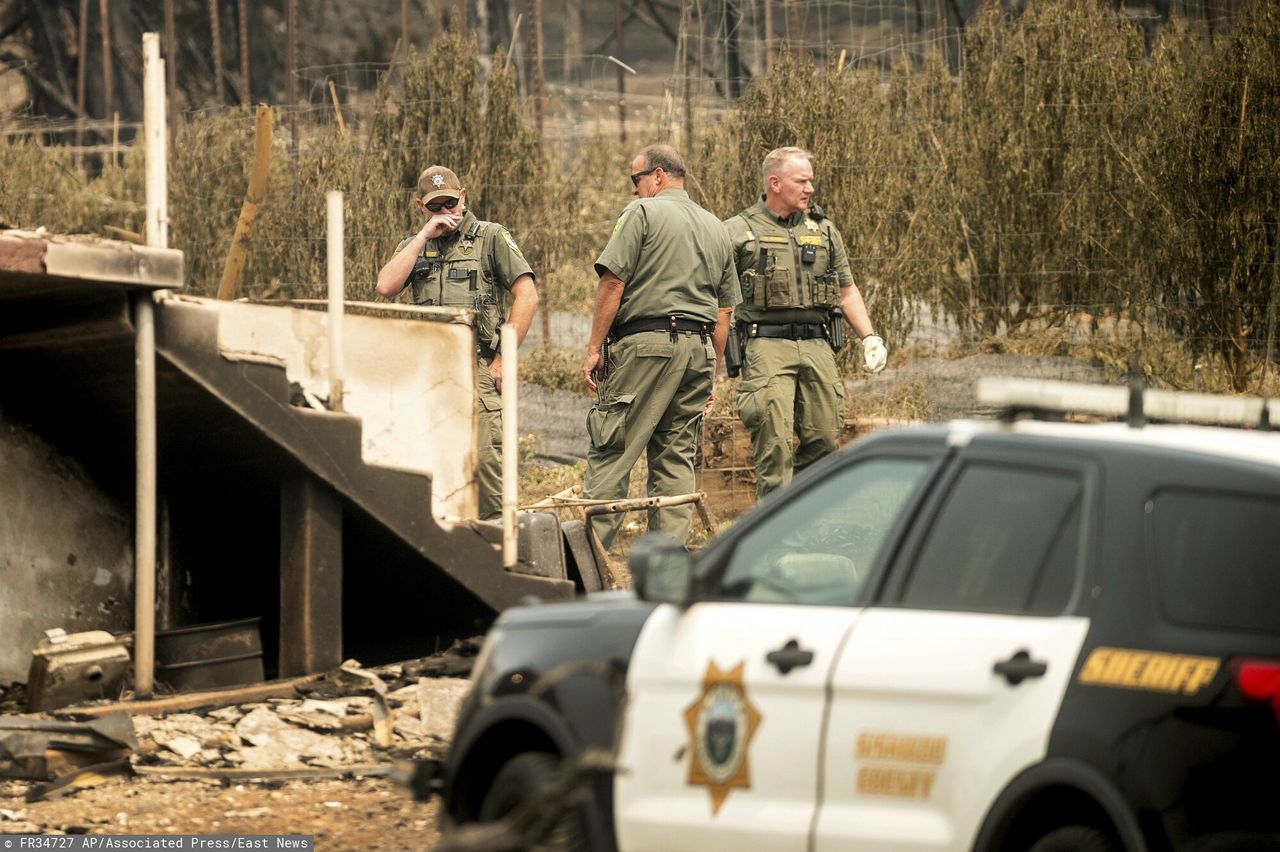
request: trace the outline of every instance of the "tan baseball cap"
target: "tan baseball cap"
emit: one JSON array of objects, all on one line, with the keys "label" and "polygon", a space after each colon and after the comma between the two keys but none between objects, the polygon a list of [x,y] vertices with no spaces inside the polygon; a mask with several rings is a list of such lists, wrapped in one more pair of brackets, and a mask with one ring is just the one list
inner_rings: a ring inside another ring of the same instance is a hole
[{"label": "tan baseball cap", "polygon": [[430,166],[421,173],[417,182],[417,187],[423,203],[428,203],[438,198],[453,197],[459,197],[463,187],[455,173],[451,170],[442,166]]}]

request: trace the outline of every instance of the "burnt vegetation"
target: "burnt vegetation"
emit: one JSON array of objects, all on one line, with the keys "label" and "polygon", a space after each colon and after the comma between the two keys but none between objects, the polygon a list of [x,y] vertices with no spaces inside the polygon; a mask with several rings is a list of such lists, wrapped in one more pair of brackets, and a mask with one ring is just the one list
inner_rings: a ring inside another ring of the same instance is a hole
[{"label": "burnt vegetation", "polygon": [[[842,231],[880,329],[891,342],[904,340],[923,316],[947,323],[969,342],[1062,332],[1102,335],[1096,351],[1106,354],[1120,329],[1153,379],[1189,387],[1191,363],[1206,363],[1206,388],[1273,392],[1280,261],[1280,11],[1273,2],[1244,7],[1226,32],[1156,9],[1158,32],[1105,4],[1048,1],[956,11],[964,26],[930,48],[864,62],[837,50],[779,48],[769,68],[747,50],[738,56],[741,98],[701,100],[682,112],[683,75],[658,81],[664,104],[632,113],[629,141],[623,144],[607,109],[583,113],[578,125],[539,135],[527,89],[527,68],[489,33],[440,31],[428,49],[450,56],[447,85],[440,85],[440,64],[411,49],[361,85],[327,89],[323,73],[305,105],[279,114],[266,201],[256,226],[241,294],[256,297],[321,295],[324,281],[324,190],[345,191],[349,298],[372,299],[375,273],[415,222],[410,200],[416,172],[429,161],[448,163],[464,176],[477,214],[506,224],[539,270],[552,307],[584,311],[593,288],[590,263],[627,198],[623,171],[633,148],[656,139],[690,148],[691,192],[721,217],[752,203],[763,153],[785,143],[814,151],[820,201]],[[221,74],[195,39],[180,44],[181,91],[170,155],[170,244],[186,252],[190,291],[214,293],[252,166],[253,117],[247,107],[209,107],[236,97],[236,57],[225,43]],[[7,225],[104,234],[142,229],[142,149],[125,145],[113,155],[98,121],[96,151],[66,147],[67,127],[53,134],[27,118],[0,143],[0,217]],[[53,92],[75,92],[76,56],[67,50],[81,3],[0,3],[6,58],[21,56],[37,112],[75,118]],[[113,100],[140,115],[138,34],[163,25],[155,5],[112,0],[112,14],[121,17]],[[258,38],[263,97],[280,89],[281,48]],[[626,18],[659,18],[680,43],[679,8],[636,2]],[[207,4],[178,3],[179,31],[201,31],[209,31]],[[709,86],[703,68],[729,61],[721,52],[687,51],[685,70]],[[23,53],[7,45],[38,22],[42,32],[64,35]],[[86,87],[84,114],[107,115],[100,73]],[[266,33],[281,24],[279,11],[255,10]],[[238,4],[223,2],[229,22]]]}]

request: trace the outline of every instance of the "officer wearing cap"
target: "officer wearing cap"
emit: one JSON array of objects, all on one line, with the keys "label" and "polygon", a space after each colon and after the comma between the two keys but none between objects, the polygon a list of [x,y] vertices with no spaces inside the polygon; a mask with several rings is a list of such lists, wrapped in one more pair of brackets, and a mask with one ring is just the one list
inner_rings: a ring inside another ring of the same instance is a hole
[{"label": "officer wearing cap", "polygon": [[[591,335],[582,368],[587,387],[598,395],[587,421],[590,443],[583,493],[586,498],[615,500],[627,497],[631,469],[643,453],[648,461],[648,496],[675,496],[695,491],[694,456],[698,420],[713,399],[713,376],[723,353],[733,308],[741,299],[729,236],[721,222],[690,199],[683,187],[686,166],[673,146],[654,145],[644,148],[631,162],[632,194],[639,197],[624,209],[594,267],[599,277]],[[661,529],[683,543],[690,527],[691,505],[649,511],[649,529]],[[592,525],[607,548],[621,525],[620,515],[597,515]]]},{"label": "officer wearing cap", "polygon": [[514,327],[518,344],[526,335],[539,302],[533,272],[510,233],[500,224],[479,220],[466,206],[466,190],[454,172],[442,166],[431,166],[422,172],[417,183],[416,206],[427,218],[419,232],[400,243],[393,258],[380,270],[377,280],[378,295],[391,298],[410,285],[414,304],[470,308],[474,311],[478,358],[479,432],[477,439],[480,519],[501,517],[501,379],[500,326],[509,321]]},{"label": "officer wearing cap", "polygon": [[[737,402],[739,413],[752,438],[758,498],[789,482],[794,474],[836,449],[843,419],[844,387],[835,365],[834,351],[843,336],[842,322],[847,322],[862,340],[865,367],[873,373],[884,369],[888,350],[875,331],[862,296],[853,279],[841,234],[817,207],[809,208],[813,193],[811,155],[801,148],[785,147],[767,153],[762,165],[764,192],[757,203],[725,221],[732,239],[744,299],[737,312],[737,332],[745,351]],[[799,440],[793,453],[793,433]]]}]

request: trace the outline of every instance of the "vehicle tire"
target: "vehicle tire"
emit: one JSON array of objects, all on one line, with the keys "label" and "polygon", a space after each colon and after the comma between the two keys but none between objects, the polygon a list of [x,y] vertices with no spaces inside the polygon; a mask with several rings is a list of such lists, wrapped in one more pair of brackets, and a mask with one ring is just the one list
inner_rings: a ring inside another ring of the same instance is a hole
[{"label": "vehicle tire", "polygon": [[[548,788],[560,783],[560,759],[553,755],[540,752],[525,752],[512,757],[498,772],[479,809],[478,817],[481,822],[493,822],[516,814],[523,807],[531,807],[540,812],[548,806],[546,792]],[[543,838],[530,848],[536,852],[591,852],[592,847],[581,805],[566,809]]]},{"label": "vehicle tire", "polygon": [[1120,852],[1120,847],[1109,835],[1095,828],[1087,826],[1069,826],[1054,830],[1043,836],[1031,846],[1029,852]]}]

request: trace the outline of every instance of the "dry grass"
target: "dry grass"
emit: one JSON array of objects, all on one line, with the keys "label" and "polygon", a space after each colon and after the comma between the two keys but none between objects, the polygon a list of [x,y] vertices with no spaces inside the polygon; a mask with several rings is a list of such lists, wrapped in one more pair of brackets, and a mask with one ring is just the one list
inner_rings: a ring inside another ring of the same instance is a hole
[{"label": "dry grass", "polygon": [[[954,324],[971,344],[1006,338],[1005,346],[1021,346],[1022,328],[1106,362],[1129,362],[1123,347],[1136,344],[1153,380],[1187,386],[1192,364],[1201,362],[1204,386],[1255,393],[1275,387],[1263,355],[1275,342],[1280,291],[1280,36],[1280,6],[1258,3],[1239,17],[1235,33],[1209,41],[1173,23],[1149,57],[1137,30],[1099,5],[1050,0],[1011,20],[990,6],[966,31],[964,74],[955,79],[939,60],[884,71],[816,66],[803,57],[784,57],[716,120],[708,112],[689,157],[693,192],[722,217],[754,202],[762,154],[777,145],[800,144],[815,153],[820,201],[841,230],[878,327],[898,356],[922,305]],[[432,67],[417,56],[388,75],[347,136],[320,115],[297,152],[278,131],[265,206],[253,238],[241,295],[318,295],[324,276],[323,194],[330,188],[346,192],[350,297],[370,299],[375,272],[418,220],[410,205],[417,171],[433,161],[449,164],[465,178],[477,214],[507,224],[542,277],[545,304],[559,310],[589,312],[596,283],[590,265],[627,200],[626,151],[604,131],[584,142],[544,147],[523,117],[510,75],[498,61],[487,74],[473,46],[459,42],[436,47],[455,56],[448,87],[439,86]],[[170,165],[171,244],[186,251],[190,290],[213,293],[247,181],[253,121],[248,111],[234,110],[190,120],[181,127]],[[101,233],[106,224],[137,231],[142,225],[142,153],[135,149],[121,166],[88,178],[65,152],[8,136],[0,145],[0,220],[16,226]],[[1082,312],[1094,317],[1151,316],[1135,342],[1077,334],[1071,323]],[[671,116],[664,113],[649,127],[649,142],[672,134]],[[851,376],[857,359],[846,353],[841,366]],[[569,371],[545,367],[553,383]]]}]

